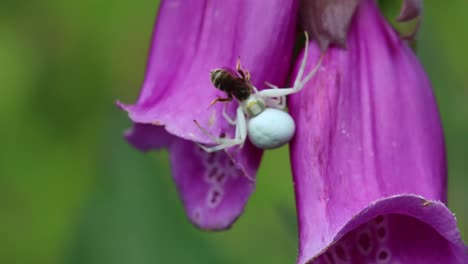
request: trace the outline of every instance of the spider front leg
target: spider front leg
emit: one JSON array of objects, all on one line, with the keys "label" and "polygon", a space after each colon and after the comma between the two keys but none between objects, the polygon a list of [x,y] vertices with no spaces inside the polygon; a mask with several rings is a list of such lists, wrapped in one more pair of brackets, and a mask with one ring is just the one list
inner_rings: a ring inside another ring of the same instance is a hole
[{"label": "spider front leg", "polygon": [[[284,96],[280,96],[278,97],[269,97],[265,98],[268,106],[271,107],[282,110],[286,108],[286,97]],[[272,89],[279,89],[277,86],[272,84],[268,82],[265,82],[266,85]]]},{"label": "spider front leg", "polygon": [[252,89],[254,93],[259,93],[258,89],[254,86],[252,86]]},{"label": "spider front leg", "polygon": [[222,109],[222,114],[226,121],[231,125],[236,125],[236,119],[231,118],[227,112],[226,113],[227,108],[227,104],[224,104],[223,111]]},{"label": "spider front leg", "polygon": [[304,72],[308,55],[308,36],[306,33],[306,41],[303,58],[302,62],[292,88],[267,89],[259,92],[260,95],[264,97],[277,97],[284,96],[296,93],[300,91],[309,80],[313,77],[320,67],[324,56],[324,53],[320,56],[319,60],[311,72],[302,79],[302,76]]},{"label": "spider front leg", "polygon": [[236,128],[235,137],[232,139],[228,139],[219,137],[215,137],[205,129],[202,127],[194,120],[195,124],[199,127],[201,131],[211,139],[219,145],[208,147],[197,143],[203,150],[209,153],[214,152],[236,146],[236,145],[240,145],[240,148],[242,148],[247,136],[247,122],[245,117],[241,105],[237,109]]}]

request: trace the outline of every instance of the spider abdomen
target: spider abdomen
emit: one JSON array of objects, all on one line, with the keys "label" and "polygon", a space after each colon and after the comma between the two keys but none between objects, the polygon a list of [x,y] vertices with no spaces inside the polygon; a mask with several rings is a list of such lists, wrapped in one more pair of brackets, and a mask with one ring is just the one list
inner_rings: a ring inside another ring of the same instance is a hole
[{"label": "spider abdomen", "polygon": [[266,108],[262,113],[249,119],[247,124],[248,130],[247,128],[249,140],[257,147],[263,149],[272,149],[277,148],[289,142],[295,134],[295,124],[293,119],[287,112],[273,108]]}]

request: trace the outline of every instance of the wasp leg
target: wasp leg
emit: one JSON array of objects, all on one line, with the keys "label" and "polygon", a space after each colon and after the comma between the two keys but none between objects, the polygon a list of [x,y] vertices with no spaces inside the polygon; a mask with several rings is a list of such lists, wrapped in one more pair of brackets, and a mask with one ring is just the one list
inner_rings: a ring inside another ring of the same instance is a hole
[{"label": "wasp leg", "polygon": [[209,107],[210,107],[218,102],[229,102],[233,100],[233,98],[232,94],[229,94],[227,98],[217,98],[210,103]]},{"label": "wasp leg", "polygon": [[242,79],[247,80],[245,81],[249,81],[250,79],[250,73],[249,71],[244,69],[245,68],[242,68],[240,60],[240,57],[238,57],[236,67],[237,72],[241,75]]},{"label": "wasp leg", "polygon": [[245,79],[245,75],[241,65],[240,58],[239,56],[237,59],[236,67],[236,71],[241,75],[242,79]]},{"label": "wasp leg", "polygon": [[236,67],[236,71],[240,72],[239,73],[243,72],[242,65],[241,67],[240,57],[237,58]]},{"label": "wasp leg", "polygon": [[243,70],[245,75],[245,78],[243,78],[247,81],[250,81],[250,72],[247,70]]}]

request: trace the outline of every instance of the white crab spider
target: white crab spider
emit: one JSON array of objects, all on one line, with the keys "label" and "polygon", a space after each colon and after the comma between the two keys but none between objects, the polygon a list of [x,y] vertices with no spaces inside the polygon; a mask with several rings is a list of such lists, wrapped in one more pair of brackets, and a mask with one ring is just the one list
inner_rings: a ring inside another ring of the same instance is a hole
[{"label": "white crab spider", "polygon": [[[236,126],[235,135],[232,139],[219,137],[215,137],[202,127],[194,120],[196,124],[201,130],[205,134],[218,144],[210,147],[204,146],[199,144],[201,148],[207,152],[213,152],[239,145],[241,149],[247,137],[248,137],[252,144],[261,149],[272,149],[277,148],[289,142],[295,134],[295,123],[292,117],[284,110],[286,106],[286,96],[292,94],[299,92],[304,86],[315,74],[319,68],[323,58],[323,54],[312,71],[302,79],[306,63],[308,51],[308,36],[306,33],[306,41],[303,59],[292,88],[279,88],[273,84],[265,83],[272,89],[265,89],[261,91],[252,86],[253,91],[245,100],[239,100],[239,106],[236,112],[236,119],[232,119],[226,112],[226,104],[223,109],[222,114],[228,123]],[[238,70],[244,79],[244,73],[246,73],[247,82],[250,77],[248,72],[243,70],[238,62]],[[229,101],[226,99],[218,99],[213,102],[220,101]]]}]

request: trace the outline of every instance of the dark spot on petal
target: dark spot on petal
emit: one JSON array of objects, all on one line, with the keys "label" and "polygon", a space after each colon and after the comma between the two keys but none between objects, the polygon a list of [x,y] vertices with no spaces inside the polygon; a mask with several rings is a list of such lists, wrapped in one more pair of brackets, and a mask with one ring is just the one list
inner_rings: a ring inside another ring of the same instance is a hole
[{"label": "dark spot on petal", "polygon": [[219,137],[221,138],[225,138],[226,137],[226,133],[222,132],[223,133],[220,133]]},{"label": "dark spot on petal", "polygon": [[223,197],[223,190],[218,188],[212,188],[210,191],[208,198],[208,206],[212,208],[218,206],[221,201],[221,200]]},{"label": "dark spot on petal", "polygon": [[388,260],[389,256],[389,253],[385,250],[381,250],[377,255],[377,257],[379,261],[383,261]]},{"label": "dark spot on petal", "polygon": [[328,263],[333,264],[335,264],[336,263],[333,257],[330,252],[327,252],[325,255],[325,256],[328,261]]},{"label": "dark spot on petal", "polygon": [[201,214],[200,210],[195,210],[193,215],[193,219],[197,222],[199,222],[201,219]]},{"label": "dark spot on petal", "polygon": [[226,176],[225,176],[224,172],[221,172],[215,179],[215,180],[217,183],[221,183],[224,182]]},{"label": "dark spot on petal", "polygon": [[218,172],[218,168],[217,167],[213,167],[209,172],[209,176],[208,174],[209,179],[212,179],[216,177]]},{"label": "dark spot on petal", "polygon": [[379,238],[384,238],[386,236],[387,232],[387,230],[383,227],[381,227],[377,229],[377,234]]},{"label": "dark spot on petal", "polygon": [[220,193],[218,192],[213,192],[212,196],[211,197],[211,202],[214,203],[216,202],[218,197],[219,197]]},{"label": "dark spot on petal", "polygon": [[370,250],[371,246],[371,242],[370,237],[368,233],[363,233],[359,236],[358,241],[359,245],[363,251],[368,252]]},{"label": "dark spot on petal", "polygon": [[212,153],[208,154],[207,155],[207,159],[206,161],[211,164],[215,162],[216,154]]},{"label": "dark spot on petal", "polygon": [[347,261],[348,259],[348,257],[345,250],[341,245],[337,245],[335,249],[336,254],[339,259],[343,261]]},{"label": "dark spot on petal", "polygon": [[375,223],[379,224],[383,222],[384,220],[384,216],[380,215],[375,218]]}]

